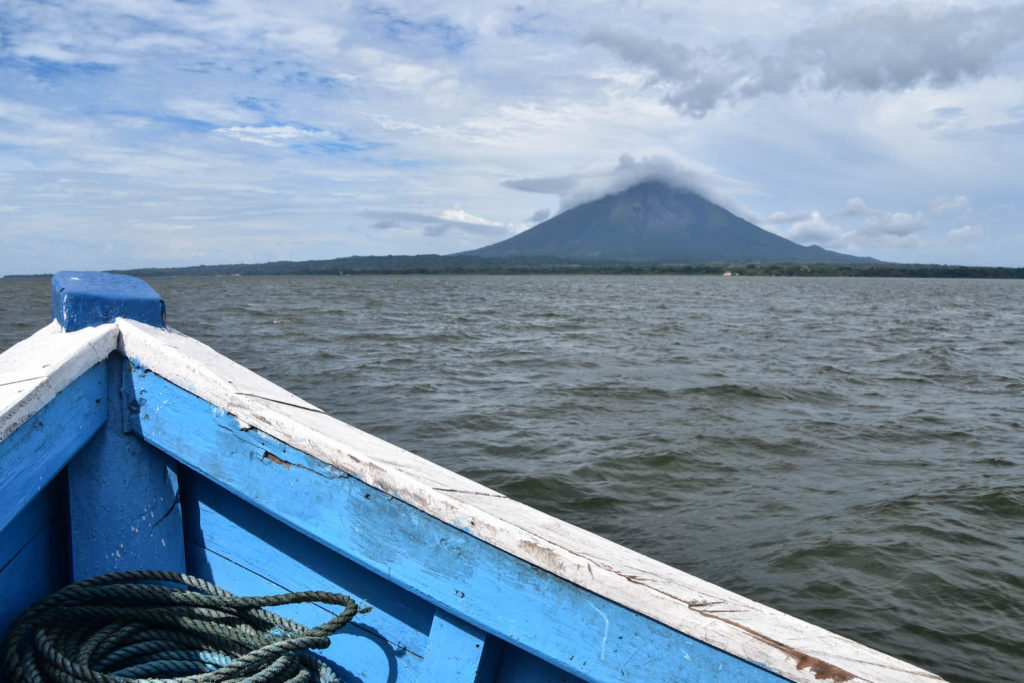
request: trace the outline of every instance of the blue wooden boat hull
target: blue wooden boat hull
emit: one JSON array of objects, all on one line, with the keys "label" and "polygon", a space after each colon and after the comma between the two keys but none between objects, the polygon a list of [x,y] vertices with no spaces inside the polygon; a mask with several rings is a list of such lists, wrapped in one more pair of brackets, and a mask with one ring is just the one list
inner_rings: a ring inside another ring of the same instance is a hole
[{"label": "blue wooden boat hull", "polygon": [[[578,681],[940,680],[930,673],[696,579],[545,515],[326,416],[322,412],[194,341],[163,327],[163,302],[144,282],[96,273],[59,273],[54,279],[54,323],[0,357],[0,580],[9,590],[0,608],[0,631],[28,604],[72,581],[110,571],[145,568],[193,573],[242,596],[313,589],[343,592],[372,607],[335,636],[325,654],[347,681]],[[309,625],[326,621],[328,608],[309,604],[279,609],[283,615]]]}]

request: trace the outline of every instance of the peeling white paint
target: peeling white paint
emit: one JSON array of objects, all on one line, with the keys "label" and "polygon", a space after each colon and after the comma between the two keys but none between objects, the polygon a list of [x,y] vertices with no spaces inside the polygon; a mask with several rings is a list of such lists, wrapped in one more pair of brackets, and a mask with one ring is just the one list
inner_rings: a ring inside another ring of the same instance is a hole
[{"label": "peeling white paint", "polygon": [[117,347],[118,329],[114,323],[65,333],[57,322],[53,321],[46,327],[0,354],[0,441],[8,436],[87,370],[103,360]]}]

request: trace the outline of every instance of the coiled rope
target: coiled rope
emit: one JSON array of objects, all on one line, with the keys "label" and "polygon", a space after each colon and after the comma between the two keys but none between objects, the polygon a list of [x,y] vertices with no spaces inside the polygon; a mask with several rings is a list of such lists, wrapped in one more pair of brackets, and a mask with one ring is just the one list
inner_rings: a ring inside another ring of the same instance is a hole
[{"label": "coiled rope", "polygon": [[[171,572],[143,570],[102,575],[72,584],[33,604],[15,620],[2,640],[3,666],[7,681],[21,683],[129,683],[133,680],[186,681],[190,683],[219,683],[231,681],[336,683],[340,680],[333,670],[306,650],[327,648],[330,638],[360,611],[350,596],[320,590],[241,598],[197,577]],[[345,607],[343,612],[321,625],[310,629],[261,608],[307,602],[315,602]]]}]

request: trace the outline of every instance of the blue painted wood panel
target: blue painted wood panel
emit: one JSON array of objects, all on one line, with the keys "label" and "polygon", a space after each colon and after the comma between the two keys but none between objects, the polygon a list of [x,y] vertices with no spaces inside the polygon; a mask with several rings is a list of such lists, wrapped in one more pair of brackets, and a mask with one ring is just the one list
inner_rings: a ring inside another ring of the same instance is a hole
[{"label": "blue painted wood panel", "polygon": [[[189,572],[243,594],[262,594],[304,590],[326,590],[348,594],[361,605],[373,605],[373,611],[359,615],[334,638],[326,654],[333,660],[344,664],[351,673],[366,681],[415,681],[422,653],[425,648],[433,606],[407,591],[396,590],[393,584],[324,547],[202,477],[185,470],[181,477],[181,493],[188,545]],[[306,606],[284,606],[275,611],[310,626],[327,620],[336,608]]]},{"label": "blue painted wood panel", "polygon": [[134,404],[125,398],[135,393],[125,383],[132,381],[126,362],[121,356],[112,356],[107,362],[107,423],[84,449],[68,464],[68,487],[71,539],[72,577],[77,580],[109,572],[140,568],[185,572],[184,542],[177,486],[177,463],[125,430],[126,418]]},{"label": "blue painted wood panel", "polygon": [[419,681],[447,681],[451,683],[474,683],[486,665],[485,649],[500,649],[504,643],[482,631],[439,609],[435,613],[430,631],[428,644],[420,674]]},{"label": "blue painted wood panel", "polygon": [[101,363],[89,370],[62,391],[45,407],[0,443],[0,529],[4,528],[66,465],[88,442],[104,423],[107,417],[107,386],[106,363]]},{"label": "blue painted wood panel", "polygon": [[145,439],[228,490],[326,546],[465,621],[588,681],[648,681],[653,680],[734,681],[780,680],[774,675],[577,587],[431,517],[351,477],[323,474],[323,464],[255,430],[242,430],[231,416],[151,373],[136,368],[134,386],[140,412],[132,425]]},{"label": "blue painted wood panel", "polygon": [[0,533],[0,629],[3,633],[17,615],[35,601],[68,583],[66,485],[65,477],[59,475],[38,495],[24,507]]},{"label": "blue painted wood panel", "polygon": [[[494,683],[576,683],[582,680],[568,672],[556,668],[549,663],[523,650],[509,646],[504,650]],[[667,681],[687,681],[691,679],[683,678],[656,679],[652,678],[646,679],[650,683],[667,683]]]},{"label": "blue painted wood panel", "polygon": [[[407,652],[391,648],[385,640],[351,623],[331,637],[331,645],[327,650],[317,652],[333,663],[333,667],[345,683],[380,681],[399,683],[414,680],[415,658]],[[213,579],[218,584],[239,595],[267,595],[285,592],[286,588],[218,554],[203,551],[189,543],[190,552],[204,552],[202,561],[210,575],[205,577],[203,571],[194,572],[199,576]],[[306,605],[273,608],[281,615],[307,625],[318,625],[328,620],[332,614],[326,607]]]},{"label": "blue painted wood panel", "polygon": [[[188,571],[245,595],[316,588],[349,594],[361,605],[373,605],[373,611],[358,616],[333,642],[325,654],[334,661],[346,663],[348,674],[369,681],[446,681],[455,679],[435,676],[421,661],[431,646],[438,619],[435,606],[303,535],[194,472],[183,467],[179,480],[188,552]],[[502,681],[573,682],[580,680],[492,636],[487,637],[478,676],[467,680],[492,681],[497,673],[499,662],[504,662],[510,672],[502,675]],[[322,622],[331,608],[285,606],[277,609],[282,615],[308,625]]]}]

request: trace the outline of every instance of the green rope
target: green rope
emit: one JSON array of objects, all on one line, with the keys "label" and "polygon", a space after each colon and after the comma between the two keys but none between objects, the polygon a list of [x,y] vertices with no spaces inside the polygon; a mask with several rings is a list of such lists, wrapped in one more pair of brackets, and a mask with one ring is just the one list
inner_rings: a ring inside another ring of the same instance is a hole
[{"label": "green rope", "polygon": [[[196,683],[225,683],[233,680],[254,683],[340,683],[336,674],[321,660],[306,650],[328,648],[331,636],[349,622],[359,610],[350,596],[322,591],[307,591],[269,596],[239,597],[197,577],[164,571],[130,571],[103,575],[74,583],[33,604],[14,621],[1,642],[5,680],[14,683],[129,683],[134,679]],[[314,601],[344,607],[343,612],[321,625],[310,629],[261,608]]]}]

